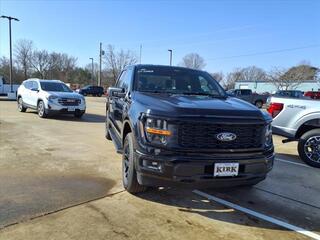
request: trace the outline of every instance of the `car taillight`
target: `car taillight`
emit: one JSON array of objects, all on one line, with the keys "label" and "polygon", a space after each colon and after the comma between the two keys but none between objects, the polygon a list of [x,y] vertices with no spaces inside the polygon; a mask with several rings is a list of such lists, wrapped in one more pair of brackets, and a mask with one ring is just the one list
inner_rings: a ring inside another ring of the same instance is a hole
[{"label": "car taillight", "polygon": [[285,106],[281,103],[270,103],[268,110],[268,111],[273,118],[274,118],[283,110],[283,106]]}]

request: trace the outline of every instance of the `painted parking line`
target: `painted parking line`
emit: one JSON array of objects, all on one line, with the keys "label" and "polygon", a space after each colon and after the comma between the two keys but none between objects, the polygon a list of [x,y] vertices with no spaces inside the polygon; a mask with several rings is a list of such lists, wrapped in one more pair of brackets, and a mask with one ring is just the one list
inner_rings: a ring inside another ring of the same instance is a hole
[{"label": "painted parking line", "polygon": [[287,160],[281,159],[277,157],[276,156],[275,160],[278,161],[282,162],[296,165],[305,167],[309,168],[313,168],[305,164],[301,163],[294,162]]},{"label": "painted parking line", "polygon": [[320,235],[317,234],[302,228],[290,224],[272,217],[266,215],[241,206],[230,202],[225,200],[208,194],[204,192],[198,190],[194,190],[193,193],[194,193],[201,196],[206,198],[209,200],[211,200],[223,205],[234,209],[240,211],[258,218],[277,225],[291,230],[317,240],[320,240]]}]

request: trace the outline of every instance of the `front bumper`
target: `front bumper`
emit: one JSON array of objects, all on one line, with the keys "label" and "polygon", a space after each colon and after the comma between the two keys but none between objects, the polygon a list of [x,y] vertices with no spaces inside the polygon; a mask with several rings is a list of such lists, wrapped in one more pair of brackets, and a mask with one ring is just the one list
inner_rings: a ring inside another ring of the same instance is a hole
[{"label": "front bumper", "polygon": [[74,106],[65,106],[53,101],[48,101],[47,104],[46,109],[46,113],[50,115],[61,114],[71,114],[80,113],[84,113],[86,109],[86,105],[82,100],[81,104]]},{"label": "front bumper", "polygon": [[[254,184],[264,180],[268,172],[272,169],[274,160],[274,151],[272,149],[262,154],[250,154],[247,156],[244,154],[236,156],[216,155],[198,155],[191,156],[185,155],[157,156],[152,156],[136,151],[135,156],[138,182],[143,185],[150,186],[187,186],[200,188],[207,187],[228,187],[251,184]],[[239,174],[235,177],[213,177],[214,165],[216,163],[225,163],[228,162],[239,162]]]}]

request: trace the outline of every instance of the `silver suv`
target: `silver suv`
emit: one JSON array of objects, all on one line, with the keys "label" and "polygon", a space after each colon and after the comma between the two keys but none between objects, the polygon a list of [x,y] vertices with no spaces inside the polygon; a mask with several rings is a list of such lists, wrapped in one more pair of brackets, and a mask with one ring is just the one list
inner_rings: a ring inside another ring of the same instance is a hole
[{"label": "silver suv", "polygon": [[76,117],[81,118],[85,112],[86,108],[85,98],[81,95],[77,93],[72,91],[66,84],[59,80],[49,80],[33,79],[29,79],[24,81],[18,89],[17,94],[18,110],[21,112],[25,112],[29,108],[37,110],[39,117],[44,118],[50,115],[57,114],[72,114]]}]

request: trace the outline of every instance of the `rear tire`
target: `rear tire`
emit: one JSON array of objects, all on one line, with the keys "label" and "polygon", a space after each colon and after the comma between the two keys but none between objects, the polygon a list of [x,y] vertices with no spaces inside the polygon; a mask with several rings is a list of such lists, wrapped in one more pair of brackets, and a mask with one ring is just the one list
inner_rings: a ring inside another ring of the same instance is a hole
[{"label": "rear tire", "polygon": [[320,129],[313,129],[303,134],[300,138],[298,144],[298,150],[300,158],[307,164],[314,167],[319,168],[320,168]]},{"label": "rear tire", "polygon": [[126,190],[130,193],[135,194],[141,192],[147,191],[147,187],[145,186],[140,185],[137,180],[137,176],[135,166],[134,144],[133,135],[132,133],[128,133],[125,139],[124,144],[122,158],[122,173],[123,185]]},{"label": "rear tire", "polygon": [[259,108],[262,108],[263,104],[263,102],[259,100],[255,102],[255,106]]},{"label": "rear tire", "polygon": [[23,101],[22,97],[19,97],[18,100],[18,108],[19,112],[26,112],[27,108],[25,106],[24,108]]},{"label": "rear tire", "polygon": [[98,97],[101,97],[103,95],[100,93],[99,92]]},{"label": "rear tire", "polygon": [[37,108],[38,114],[39,117],[42,118],[46,118],[48,116],[46,111],[45,106],[43,101],[39,101]]}]

